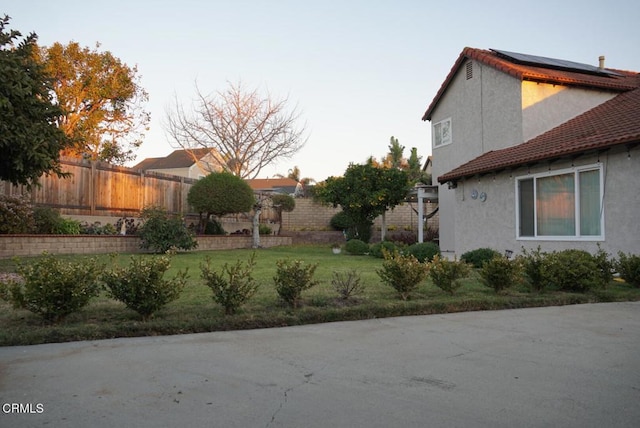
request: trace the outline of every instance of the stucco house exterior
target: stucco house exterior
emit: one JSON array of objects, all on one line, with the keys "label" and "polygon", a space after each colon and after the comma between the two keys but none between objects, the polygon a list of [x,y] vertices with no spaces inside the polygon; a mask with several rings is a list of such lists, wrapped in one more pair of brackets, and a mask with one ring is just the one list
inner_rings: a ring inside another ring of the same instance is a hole
[{"label": "stucco house exterior", "polygon": [[198,179],[203,177],[214,171],[222,170],[212,153],[212,149],[202,148],[190,150],[175,150],[166,157],[150,158],[146,158],[131,168],[135,170],[150,171],[190,178]]},{"label": "stucco house exterior", "polygon": [[434,184],[439,184],[440,244],[442,252],[452,257],[483,246],[518,253],[523,248],[541,247],[545,252],[575,247],[595,253],[598,244],[612,255],[620,251],[640,254],[640,145],[640,73],[605,68],[603,56],[598,66],[504,51],[464,48],[423,116],[423,120],[431,122]]}]

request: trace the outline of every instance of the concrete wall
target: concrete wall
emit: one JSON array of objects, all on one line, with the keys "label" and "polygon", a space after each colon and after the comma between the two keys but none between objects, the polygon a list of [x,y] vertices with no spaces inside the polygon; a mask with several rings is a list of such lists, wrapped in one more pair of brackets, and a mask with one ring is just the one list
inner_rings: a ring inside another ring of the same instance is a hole
[{"label": "concrete wall", "polygon": [[[540,246],[545,251],[561,250],[571,248],[583,249],[592,253],[596,252],[598,243],[609,253],[615,255],[619,251],[640,254],[640,223],[637,219],[637,214],[640,210],[640,198],[636,195],[640,186],[640,148],[633,149],[629,159],[626,150],[612,150],[607,154],[580,157],[574,162],[574,166],[591,165],[599,160],[603,163],[604,189],[604,240],[571,240],[518,239],[515,228],[516,222],[516,177],[548,171],[549,164],[541,164],[529,169],[523,168],[513,171],[511,178],[509,172],[498,174],[495,179],[491,176],[459,182],[458,187],[455,191],[455,221],[457,226],[455,240],[455,252],[458,257],[467,251],[483,247],[493,248],[501,252],[509,249],[519,254],[522,247],[534,249]],[[571,161],[552,163],[551,171],[571,168]],[[471,193],[474,189],[487,194],[486,202],[471,198]]]},{"label": "concrete wall", "polygon": [[[282,231],[330,230],[330,219],[342,209],[322,205],[310,199],[296,199],[296,206],[293,212],[288,213],[284,212],[282,222]],[[388,229],[399,229],[410,228],[416,231],[418,227],[417,222],[417,203],[405,203],[394,208],[386,213],[386,222]],[[437,215],[428,221],[428,226],[434,228],[439,228],[439,219]],[[425,203],[425,214],[431,213],[437,206],[437,203]],[[374,221],[374,227],[378,228],[381,227],[381,216]]]},{"label": "concrete wall", "polygon": [[[145,251],[140,249],[140,239],[135,236],[65,236],[59,235],[53,236],[31,235],[0,235],[0,258],[10,258],[16,256],[36,256],[46,251],[52,254],[102,254],[115,252],[120,253],[140,253]],[[251,248],[252,244],[252,236],[197,236],[198,246],[194,251],[217,250]],[[293,238],[284,236],[261,236],[260,241],[262,247],[269,247],[287,245],[291,245]]]}]

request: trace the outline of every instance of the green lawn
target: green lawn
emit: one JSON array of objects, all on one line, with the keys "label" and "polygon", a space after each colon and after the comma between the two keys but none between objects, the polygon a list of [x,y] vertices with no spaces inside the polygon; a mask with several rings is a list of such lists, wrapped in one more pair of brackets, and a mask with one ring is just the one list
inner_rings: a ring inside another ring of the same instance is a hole
[{"label": "green lawn", "polygon": [[[553,292],[532,293],[524,289],[514,289],[500,295],[479,283],[477,273],[473,274],[456,294],[451,297],[425,280],[408,301],[401,301],[395,290],[381,283],[376,271],[382,265],[382,260],[367,256],[334,255],[328,246],[293,246],[257,250],[254,276],[260,285],[257,293],[236,315],[224,315],[224,309],[213,301],[211,290],[200,281],[199,265],[207,256],[211,257],[213,266],[217,268],[225,264],[247,259],[253,250],[237,250],[182,253],[173,257],[169,277],[178,270],[188,268],[190,279],[180,298],[168,305],[147,322],[141,322],[138,314],[126,308],[123,304],[110,299],[103,295],[93,300],[87,307],[56,325],[44,325],[39,317],[24,310],[15,310],[7,303],[0,300],[0,346],[152,335],[178,334],[224,330],[273,327],[335,321],[377,318],[396,316],[558,305],[612,301],[640,301],[640,290],[623,283],[613,282],[605,289],[585,294]],[[278,259],[301,259],[308,263],[318,263],[315,278],[321,281],[319,285],[303,293],[303,306],[295,310],[289,309],[280,302],[274,288],[273,279]],[[353,301],[343,302],[331,286],[332,272],[358,270],[366,288],[364,294]],[[15,269],[14,262],[0,259],[0,272],[10,272]],[[130,255],[120,255],[117,262],[125,266],[128,262]],[[109,263],[109,256],[99,256]],[[78,256],[67,256],[72,259],[82,259]]]}]

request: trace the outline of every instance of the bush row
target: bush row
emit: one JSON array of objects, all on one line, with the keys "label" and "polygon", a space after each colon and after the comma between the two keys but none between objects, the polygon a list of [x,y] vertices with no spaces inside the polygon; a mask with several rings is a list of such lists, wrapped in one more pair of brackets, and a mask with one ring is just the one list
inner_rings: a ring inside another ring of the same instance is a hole
[{"label": "bush row", "polygon": [[[28,265],[18,263],[18,277],[3,278],[0,283],[0,298],[11,302],[15,308],[23,308],[40,315],[46,322],[55,323],[83,307],[102,290],[140,315],[144,321],[168,303],[178,298],[188,279],[188,271],[179,271],[172,279],[165,279],[164,275],[170,266],[170,255],[152,256],[132,256],[129,266],[123,268],[115,266],[108,269],[94,257],[77,262],[64,261],[46,253],[43,257]],[[582,250],[569,250],[547,253],[538,250],[526,251],[512,259],[496,253],[491,259],[484,261],[478,271],[482,282],[499,293],[516,285],[527,283],[531,291],[553,290],[582,293],[607,286],[613,280],[615,270],[629,284],[640,288],[640,256],[620,253],[617,259],[612,258],[601,249],[594,255]],[[414,254],[381,248],[384,260],[377,273],[383,283],[395,289],[402,300],[407,300],[427,275],[436,287],[453,295],[471,273],[472,265],[467,262],[442,258],[437,254],[421,261]],[[255,262],[255,253],[244,263],[238,260],[234,266],[226,264],[219,270],[212,270],[209,258],[200,265],[202,282],[212,290],[214,300],[224,308],[226,314],[233,314],[255,294],[258,287],[252,275]],[[300,305],[302,292],[319,283],[313,277],[318,264],[307,264],[303,261],[284,259],[276,262],[276,271],[273,281],[277,294],[284,303],[294,309]],[[358,272],[334,272],[332,283],[336,292],[345,300],[364,292]]]},{"label": "bush row", "polygon": [[[441,259],[438,246],[432,242],[414,244],[408,246],[398,242],[385,241],[370,245],[353,238],[345,244],[345,250],[350,254],[359,255],[368,254],[372,256],[386,258],[381,276],[385,282],[398,290],[402,299],[407,299],[409,291],[419,283],[416,272],[424,269],[436,286],[449,293],[454,293],[460,286],[460,280],[469,275],[471,266],[479,271],[481,282],[499,292],[519,284],[527,284],[531,290],[540,291],[547,289],[571,292],[586,292],[593,289],[606,287],[616,273],[629,284],[640,288],[640,256],[619,252],[617,260],[600,248],[594,255],[582,250],[572,249],[547,253],[540,250],[530,251],[523,249],[521,254],[512,259],[491,248],[481,248],[464,253],[459,262]],[[416,275],[412,286],[407,286],[407,276]],[[427,263],[424,267],[415,263]]]},{"label": "bush row", "polygon": [[[178,272],[172,279],[165,279],[164,275],[170,266],[171,254],[150,257],[132,256],[129,265],[123,268],[115,265],[115,256],[112,257],[113,266],[109,269],[95,258],[86,258],[78,262],[66,261],[44,252],[42,257],[30,264],[23,264],[18,261],[17,275],[0,278],[0,298],[11,303],[17,309],[26,309],[42,317],[45,322],[56,323],[85,306],[103,290],[112,298],[123,303],[140,315],[142,320],[147,320],[165,305],[178,298],[189,277],[187,270]],[[239,261],[233,266],[226,264],[218,271],[212,270],[209,258],[200,265],[202,281],[213,291],[213,299],[225,308],[225,314],[234,314],[258,289],[252,274],[255,261],[255,252],[245,264]],[[299,260],[278,260],[276,273],[273,279],[277,293],[284,302],[294,308],[299,305],[301,292],[317,284],[313,277],[317,264],[308,265]],[[354,282],[350,276],[345,280],[336,276],[336,289],[344,299],[360,291],[359,281]]]}]

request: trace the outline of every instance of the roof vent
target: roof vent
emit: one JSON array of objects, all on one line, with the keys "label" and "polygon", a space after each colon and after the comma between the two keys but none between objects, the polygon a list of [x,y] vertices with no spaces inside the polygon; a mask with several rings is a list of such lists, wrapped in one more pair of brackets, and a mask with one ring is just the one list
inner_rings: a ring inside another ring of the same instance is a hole
[{"label": "roof vent", "polygon": [[472,61],[468,61],[466,64],[466,79],[468,80],[472,78],[473,76],[473,63]]},{"label": "roof vent", "polygon": [[600,56],[599,57],[599,69],[603,70],[605,67],[605,57],[606,56],[602,55]]}]

